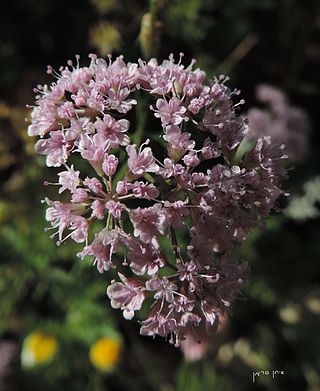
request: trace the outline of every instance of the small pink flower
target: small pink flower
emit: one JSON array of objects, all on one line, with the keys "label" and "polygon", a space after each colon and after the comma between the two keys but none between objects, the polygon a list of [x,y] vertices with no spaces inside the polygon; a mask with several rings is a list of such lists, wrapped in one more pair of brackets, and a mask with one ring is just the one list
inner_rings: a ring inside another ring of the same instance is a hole
[{"label": "small pink flower", "polygon": [[194,292],[197,286],[198,286],[198,282],[197,275],[199,271],[197,266],[193,261],[189,261],[183,264],[181,263],[180,262],[177,266],[178,271],[179,275],[179,280],[182,281],[187,281],[188,283],[188,288],[190,292]]},{"label": "small pink flower", "polygon": [[178,289],[177,285],[171,282],[166,278],[160,279],[162,278],[154,277],[146,283],[146,289],[150,291],[155,291],[154,298],[158,300],[164,298],[168,303],[172,303],[174,300],[174,294]]},{"label": "small pink flower", "polygon": [[99,119],[99,118],[95,121],[94,125],[98,132],[104,135],[109,144],[111,149],[112,148],[119,146],[117,145],[121,145],[126,146],[129,142],[128,135],[127,137],[126,133],[129,128],[129,121],[125,119],[121,119],[117,121],[109,115],[104,115],[103,119]]},{"label": "small pink flower", "polygon": [[207,183],[207,178],[204,173],[199,172],[195,172],[193,173],[192,174],[192,181],[195,186],[205,186]]},{"label": "small pink flower", "polygon": [[113,217],[120,220],[122,212],[126,210],[126,209],[125,205],[121,203],[116,201],[110,200],[105,203],[105,206],[106,208]]},{"label": "small pink flower", "polygon": [[196,98],[193,98],[189,104],[188,106],[188,110],[192,112],[194,114],[198,114],[201,109],[203,108],[204,104],[205,103],[204,98],[200,97]]},{"label": "small pink flower", "polygon": [[84,185],[88,187],[88,189],[97,194],[101,192],[103,188],[103,187],[100,181],[96,178],[89,178],[87,177],[83,182]]},{"label": "small pink flower", "polygon": [[164,161],[164,167],[159,169],[159,173],[163,178],[178,177],[182,175],[185,171],[185,167],[183,165],[174,163],[171,159],[167,158],[165,158]]},{"label": "small pink flower", "polygon": [[97,219],[102,220],[104,217],[104,213],[106,206],[105,208],[105,203],[99,200],[94,200],[91,205],[92,213],[91,217],[96,217]]},{"label": "small pink flower", "polygon": [[68,227],[71,221],[72,217],[71,208],[70,204],[62,203],[58,201],[54,201],[46,200],[50,207],[46,211],[46,220],[50,222],[53,228],[58,228],[58,238],[61,242],[64,230]]},{"label": "small pink flower", "polygon": [[103,96],[99,92],[96,88],[93,88],[90,93],[86,101],[86,105],[90,108],[99,112],[104,110],[105,102],[105,100]]},{"label": "small pink flower", "polygon": [[128,166],[130,170],[133,174],[141,176],[147,172],[153,172],[153,173],[158,171],[159,167],[155,162],[154,156],[150,147],[147,147],[137,153],[136,150],[136,145],[129,145],[125,148],[129,157],[128,160]]},{"label": "small pink flower", "polygon": [[171,125],[178,125],[184,121],[188,121],[188,117],[185,115],[186,111],[186,107],[182,106],[181,101],[177,97],[173,97],[168,102],[163,99],[158,99],[156,103],[157,110],[155,110],[155,117],[160,118],[163,126]]},{"label": "small pink flower", "polygon": [[131,186],[132,192],[136,198],[153,199],[157,198],[159,196],[159,192],[157,188],[152,184],[145,184],[144,182],[140,181],[135,181]]},{"label": "small pink flower", "polygon": [[89,197],[87,191],[83,188],[77,188],[77,190],[76,188],[72,194],[71,201],[71,202],[76,203],[83,203],[87,201]]},{"label": "small pink flower", "polygon": [[87,219],[81,216],[73,216],[70,222],[70,226],[69,228],[73,231],[71,235],[72,238],[75,242],[80,243],[86,241],[88,234],[88,228],[89,228]]},{"label": "small pink flower", "polygon": [[51,131],[50,134],[50,138],[44,139],[40,139],[35,145],[35,151],[40,154],[47,155],[46,162],[47,166],[52,167],[58,167],[62,165],[62,164],[66,162],[69,156],[69,144],[65,137],[64,133],[61,131]]},{"label": "small pink flower", "polygon": [[85,106],[87,101],[88,95],[88,93],[87,92],[83,90],[78,90],[76,94],[72,94],[71,97],[73,100],[75,104],[75,105],[80,106]]},{"label": "small pink flower", "polygon": [[211,138],[206,138],[204,142],[203,146],[201,150],[201,154],[202,158],[207,160],[208,159],[216,158],[221,155],[221,151],[216,147],[218,146],[209,139]]},{"label": "small pink flower", "polygon": [[116,193],[120,196],[126,195],[131,188],[132,187],[131,183],[128,182],[124,180],[125,181],[119,181],[117,184],[116,189]]},{"label": "small pink flower", "polygon": [[200,162],[200,160],[195,152],[190,152],[183,157],[183,161],[187,167],[196,167]]},{"label": "small pink flower", "polygon": [[114,155],[107,155],[104,160],[102,164],[102,169],[106,175],[107,176],[113,176],[116,172],[118,164],[118,158]]},{"label": "small pink flower", "polygon": [[42,105],[34,108],[31,114],[31,118],[32,122],[28,127],[28,136],[40,136],[42,137],[49,132],[57,129],[57,116],[55,106],[51,104]]},{"label": "small pink flower", "polygon": [[59,183],[61,184],[61,188],[59,189],[59,193],[61,193],[66,190],[68,189],[69,190],[73,193],[79,185],[80,181],[79,177],[80,171],[76,171],[75,172],[73,164],[68,170],[58,173],[59,179]]},{"label": "small pink flower", "polygon": [[140,330],[140,334],[143,335],[153,336],[157,334],[161,336],[165,336],[171,333],[177,328],[177,324],[176,319],[165,316],[159,313],[155,313],[155,314],[144,321],[143,320],[142,325]]},{"label": "small pink flower", "polygon": [[103,134],[95,134],[94,136],[90,136],[86,134],[82,134],[77,142],[78,150],[83,158],[83,159],[87,160],[93,164],[101,164],[104,158],[106,152],[109,146],[107,140]]},{"label": "small pink flower", "polygon": [[102,272],[107,271],[113,266],[111,261],[112,251],[111,247],[103,244],[103,237],[105,236],[100,233],[95,236],[95,237],[91,244],[85,247],[82,252],[76,254],[82,259],[86,256],[93,256],[94,261],[93,264],[97,266],[99,273],[104,273]]},{"label": "small pink flower", "polygon": [[61,118],[71,119],[71,118],[75,116],[75,110],[73,104],[70,102],[65,102],[65,103],[61,105],[57,111],[58,116]]},{"label": "small pink flower", "polygon": [[134,99],[126,99],[131,91],[127,88],[124,88],[120,90],[115,90],[111,88],[108,92],[108,96],[107,103],[110,107],[112,109],[116,110],[121,113],[126,113],[131,109],[133,105],[137,104],[137,101]]},{"label": "small pink flower", "polygon": [[132,238],[128,238],[124,240],[124,242],[128,249],[128,259],[130,262],[130,267],[136,275],[143,275],[146,273],[149,275],[153,275],[158,272],[159,268],[165,267],[165,262],[163,257],[160,251],[159,245],[156,240],[153,240],[149,243],[144,243]]},{"label": "small pink flower", "polygon": [[168,224],[168,218],[166,212],[162,209],[160,205],[157,204],[153,206],[148,208],[141,208],[139,207],[131,212],[130,217],[134,227],[134,235],[139,236],[142,241],[146,243],[150,242],[154,235],[164,235],[165,231]]},{"label": "small pink flower", "polygon": [[184,220],[189,214],[189,210],[186,207],[189,201],[188,199],[184,201],[179,200],[174,202],[165,201],[164,206],[168,214],[171,223],[174,229],[181,229],[185,223]]},{"label": "small pink flower", "polygon": [[107,289],[107,293],[111,301],[111,306],[114,308],[119,308],[123,310],[123,314],[125,319],[132,319],[134,315],[134,311],[141,309],[145,296],[143,289],[138,280],[132,279],[128,279],[123,275],[119,273],[119,276],[122,282],[113,282]]},{"label": "small pink flower", "polygon": [[174,125],[170,125],[166,127],[165,132],[163,138],[167,143],[168,155],[174,159],[179,160],[181,156],[188,150],[193,150],[195,146],[195,141],[190,138],[192,133],[182,132],[178,126]]}]

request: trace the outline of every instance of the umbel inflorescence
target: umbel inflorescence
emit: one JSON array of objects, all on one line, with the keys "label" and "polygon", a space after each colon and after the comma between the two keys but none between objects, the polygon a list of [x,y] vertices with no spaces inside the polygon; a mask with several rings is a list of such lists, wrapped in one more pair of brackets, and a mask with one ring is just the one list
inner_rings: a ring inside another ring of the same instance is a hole
[{"label": "umbel inflorescence", "polygon": [[[177,344],[190,334],[200,336],[215,331],[246,279],[248,266],[232,258],[232,250],[260,220],[268,215],[280,193],[279,180],[286,175],[282,163],[286,159],[283,146],[272,145],[270,137],[261,138],[245,153],[239,153],[238,149],[248,131],[248,127],[236,113],[236,105],[231,101],[240,91],[231,91],[225,84],[227,78],[222,76],[206,83],[204,71],[193,69],[194,61],[186,68],[171,56],[160,64],[154,58],[148,62],[126,63],[122,56],[106,61],[91,54],[89,66],[80,68],[78,58],[75,67],[71,61],[57,73],[50,66],[47,71],[56,77],[55,84],[37,87],[36,105],[33,109],[28,134],[40,137],[35,146],[36,152],[46,156],[47,166],[63,168],[58,175],[59,193],[68,192],[69,202],[45,199],[48,206],[45,218],[50,222],[58,245],[68,238],[85,245],[78,257],[91,256],[100,273],[113,269],[118,272],[119,280],[111,282],[107,289],[112,307],[121,309],[125,318],[130,320],[144,304],[150,309],[147,318],[141,322],[141,334],[153,336],[158,334]],[[157,127],[159,142],[154,147],[148,138],[136,146],[130,139],[135,135],[135,123],[129,122],[130,112],[137,104],[145,104],[144,111],[149,110],[153,118],[152,131]],[[69,159],[78,154],[94,168],[95,175],[85,177]],[[142,103],[137,102],[136,96],[143,97]]]}]

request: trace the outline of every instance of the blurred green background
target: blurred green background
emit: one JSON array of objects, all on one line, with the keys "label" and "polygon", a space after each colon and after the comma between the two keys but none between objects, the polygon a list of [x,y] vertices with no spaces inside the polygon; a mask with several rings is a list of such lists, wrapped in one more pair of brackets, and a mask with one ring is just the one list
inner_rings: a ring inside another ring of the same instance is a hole
[{"label": "blurred green background", "polygon": [[[155,1],[104,0],[17,0],[5,3],[0,16],[0,316],[0,390],[99,390],[218,391],[273,390],[320,391],[320,239],[319,235],[320,169],[319,105],[320,101],[320,5],[318,0],[162,0]],[[195,57],[198,66],[206,71],[209,77],[223,73],[231,75],[230,86],[240,88],[246,101],[243,112],[256,105],[255,88],[259,83],[269,83],[283,90],[294,105],[302,107],[310,116],[313,131],[308,135],[310,148],[303,160],[296,163],[293,156],[289,163],[290,177],[284,186],[291,194],[288,200],[278,201],[287,212],[271,216],[266,222],[266,229],[254,230],[239,251],[239,256],[248,260],[252,269],[249,282],[234,305],[232,316],[222,332],[210,341],[206,357],[194,362],[160,338],[153,339],[139,336],[137,322],[124,320],[120,311],[112,311],[104,290],[111,276],[98,273],[88,260],[81,261],[74,256],[78,248],[69,241],[58,249],[45,231],[44,207],[39,201],[54,191],[42,186],[43,180],[54,180],[55,172],[46,168],[43,157],[35,156],[33,149],[34,140],[27,138],[25,118],[28,114],[25,105],[34,101],[33,86],[51,81],[45,73],[47,63],[57,69],[76,54],[80,54],[83,64],[91,51],[103,56],[108,53],[123,54],[128,61],[155,56],[162,60],[172,53],[185,52],[184,64]],[[253,383],[253,371],[270,371],[270,375],[259,373]],[[285,373],[272,376],[273,370],[281,370]]]}]

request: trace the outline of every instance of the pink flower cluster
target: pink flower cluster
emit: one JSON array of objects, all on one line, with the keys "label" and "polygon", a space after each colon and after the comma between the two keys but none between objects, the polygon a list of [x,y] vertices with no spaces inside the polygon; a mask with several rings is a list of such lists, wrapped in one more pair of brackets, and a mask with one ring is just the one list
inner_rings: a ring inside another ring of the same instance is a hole
[{"label": "pink flower cluster", "polygon": [[[28,132],[29,136],[41,136],[34,149],[46,157],[48,166],[64,168],[58,175],[59,193],[69,193],[69,202],[45,200],[49,206],[45,217],[50,223],[59,244],[68,238],[85,245],[78,257],[91,256],[100,273],[112,268],[118,271],[120,281],[112,281],[106,290],[113,308],[122,309],[125,319],[131,319],[147,299],[152,301],[148,317],[141,322],[141,334],[151,336],[160,335],[177,344],[188,335],[200,336],[215,331],[230,309],[231,304],[246,279],[248,269],[247,264],[232,259],[232,250],[261,219],[268,215],[280,193],[279,180],[286,175],[282,163],[286,158],[282,147],[273,146],[269,137],[260,138],[254,147],[239,159],[236,152],[248,129],[236,112],[238,104],[232,104],[232,98],[240,93],[225,86],[227,79],[222,76],[206,84],[204,71],[193,69],[194,61],[186,68],[171,56],[160,64],[153,58],[149,62],[125,63],[122,57],[107,61],[91,56],[91,64],[87,67],[74,66],[71,61],[57,73],[49,67],[48,72],[55,75],[57,81],[51,85],[37,88],[37,98]],[[147,108],[159,122],[160,143],[156,147],[148,139],[140,145],[131,144],[130,137],[135,128],[125,116],[138,102],[132,97],[137,89],[151,100]],[[68,163],[71,156],[80,155],[95,171],[94,177],[83,177],[80,171]]]},{"label": "pink flower cluster", "polygon": [[280,144],[285,143],[288,155],[291,162],[300,163],[305,159],[310,148],[310,140],[311,122],[307,112],[301,108],[290,104],[288,97],[283,91],[273,86],[266,84],[259,84],[256,89],[256,99],[266,107],[263,108],[253,107],[248,110],[247,117],[249,121],[250,131],[251,136],[255,139],[265,136],[271,136],[274,143]]}]

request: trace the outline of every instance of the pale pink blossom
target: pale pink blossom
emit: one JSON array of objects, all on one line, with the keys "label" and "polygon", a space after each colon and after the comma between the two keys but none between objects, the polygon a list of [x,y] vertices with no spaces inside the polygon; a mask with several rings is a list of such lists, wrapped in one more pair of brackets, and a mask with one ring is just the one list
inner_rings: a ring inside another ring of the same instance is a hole
[{"label": "pale pink blossom", "polygon": [[159,167],[155,162],[154,156],[150,147],[145,147],[142,151],[136,152],[136,145],[129,145],[125,148],[129,157],[128,160],[128,166],[132,174],[138,175],[140,176],[147,172],[151,172],[153,173],[158,171]]},{"label": "pale pink blossom", "polygon": [[164,167],[162,167],[159,169],[159,173],[163,178],[178,177],[182,175],[185,171],[185,167],[183,165],[174,163],[170,158],[165,158],[163,163]]},{"label": "pale pink blossom", "polygon": [[180,157],[188,150],[193,150],[195,146],[195,141],[191,139],[191,133],[186,132],[182,132],[178,126],[174,125],[170,125],[165,128],[165,133],[162,138],[167,142],[167,147],[169,156],[173,159],[179,160]]},{"label": "pale pink blossom", "polygon": [[126,209],[125,205],[119,202],[112,200],[105,202],[105,206],[106,208],[113,217],[120,220],[122,212],[126,210]]},{"label": "pale pink blossom", "polygon": [[162,209],[160,205],[157,204],[153,206],[148,208],[141,208],[139,207],[131,212],[130,219],[133,224],[134,230],[134,234],[136,237],[140,237],[141,240],[146,243],[150,242],[154,235],[162,235],[164,234],[168,224],[168,217],[164,209]]},{"label": "pale pink blossom", "polygon": [[76,203],[82,203],[86,202],[89,198],[88,194],[86,189],[82,188],[76,188],[73,192],[71,198],[71,202]]},{"label": "pale pink blossom", "polygon": [[57,232],[59,241],[61,241],[64,230],[68,227],[72,219],[71,206],[70,204],[63,203],[59,201],[51,201],[47,200],[49,207],[46,211],[46,220],[50,222],[53,228],[58,228]]},{"label": "pale pink blossom", "polygon": [[131,238],[126,238],[124,242],[128,250],[128,258],[130,266],[133,272],[137,275],[142,275],[147,274],[151,276],[158,272],[159,268],[165,267],[165,261],[161,252],[160,247],[157,241],[153,240],[149,243],[145,243],[141,241]]},{"label": "pale pink blossom", "polygon": [[187,198],[185,201],[180,200],[173,202],[166,201],[164,202],[164,206],[169,217],[171,224],[172,225],[174,229],[181,229],[184,225],[186,216],[189,216],[189,211],[187,207],[186,207],[189,201]]},{"label": "pale pink blossom", "polygon": [[131,188],[133,194],[136,198],[153,199],[157,198],[159,195],[159,190],[152,184],[147,184],[141,181],[137,181],[133,183],[132,183],[130,187],[130,190]]},{"label": "pale pink blossom", "polygon": [[116,189],[116,193],[120,196],[126,195],[131,188],[132,188],[132,184],[125,180],[123,181],[118,181],[117,184]]},{"label": "pale pink blossom", "polygon": [[94,200],[91,205],[92,212],[91,217],[94,217],[98,219],[98,220],[102,220],[104,217],[104,213],[106,208],[105,203],[100,200]]},{"label": "pale pink blossom", "polygon": [[73,102],[66,102],[62,104],[57,111],[58,116],[61,118],[70,119],[75,116],[75,109],[73,104],[71,103]]},{"label": "pale pink blossom", "polygon": [[47,156],[46,161],[47,166],[52,167],[58,167],[67,161],[70,153],[70,145],[66,139],[64,133],[61,131],[56,131],[50,133],[50,138],[44,139],[40,139],[35,145],[35,151],[40,154]]},{"label": "pale pink blossom", "polygon": [[93,192],[98,194],[98,193],[102,192],[103,187],[101,182],[96,178],[89,178],[87,177],[83,182],[84,185],[88,187],[88,189],[92,191]]},{"label": "pale pink blossom", "polygon": [[28,127],[28,136],[39,136],[43,137],[43,136],[51,131],[56,130],[57,126],[57,117],[55,105],[48,103],[35,107],[31,113],[31,123]]},{"label": "pale pink blossom", "polygon": [[186,166],[189,167],[196,167],[201,162],[197,155],[197,153],[193,151],[191,151],[183,157],[183,161]]},{"label": "pale pink blossom", "polygon": [[93,256],[94,261],[93,264],[97,266],[99,273],[103,273],[103,272],[108,270],[113,267],[111,260],[112,252],[110,246],[103,245],[103,240],[104,236],[101,232],[95,236],[95,237],[91,244],[87,246],[79,253],[77,255],[82,259],[87,256]]},{"label": "pale pink blossom", "polygon": [[101,164],[108,149],[109,145],[107,140],[103,134],[96,134],[93,136],[86,134],[82,134],[77,142],[78,150],[83,158],[93,164]]},{"label": "pale pink blossom", "polygon": [[143,302],[145,298],[144,290],[137,280],[133,279],[128,279],[123,275],[119,273],[119,276],[122,282],[113,282],[107,289],[107,293],[111,301],[111,306],[114,308],[120,308],[123,312],[125,319],[132,319],[134,315],[134,311],[140,310]]},{"label": "pale pink blossom", "polygon": [[66,170],[59,173],[58,172],[59,180],[60,185],[61,183],[61,188],[59,189],[59,193],[61,193],[67,189],[71,191],[73,194],[77,187],[80,183],[79,177],[80,171],[75,171],[73,165],[71,165],[71,167]]},{"label": "pale pink blossom", "polygon": [[105,158],[102,164],[102,169],[106,175],[107,176],[109,177],[114,175],[116,173],[119,160],[118,159],[116,156],[111,154],[112,155],[109,155],[105,156]]},{"label": "pale pink blossom", "polygon": [[163,126],[171,125],[179,125],[184,121],[188,121],[188,117],[185,114],[187,109],[181,104],[182,102],[177,97],[173,97],[168,102],[164,99],[157,99],[156,106],[157,110],[154,110],[155,114],[154,113],[155,117],[160,118]]},{"label": "pale pink blossom", "polygon": [[71,238],[76,242],[79,243],[85,242],[87,238],[89,225],[87,219],[81,216],[73,216],[70,222],[70,230],[72,230]]},{"label": "pale pink blossom", "polygon": [[126,145],[129,143],[129,139],[126,133],[130,125],[129,121],[125,119],[121,119],[117,121],[112,117],[108,113],[101,119],[97,119],[94,123],[95,129],[96,127],[97,132],[103,134],[105,139],[108,141],[110,148],[116,147],[119,145]]}]

